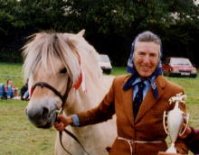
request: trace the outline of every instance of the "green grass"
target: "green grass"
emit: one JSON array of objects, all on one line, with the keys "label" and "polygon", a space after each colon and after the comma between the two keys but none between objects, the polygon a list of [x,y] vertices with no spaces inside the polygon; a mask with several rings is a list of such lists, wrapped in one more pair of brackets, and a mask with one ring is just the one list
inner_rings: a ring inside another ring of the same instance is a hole
[{"label": "green grass", "polygon": [[24,79],[23,81],[22,65],[23,64],[14,64],[0,63],[0,83],[5,83],[8,79],[12,79],[14,83],[14,85],[18,87],[19,88],[23,85],[24,81],[23,83]]},{"label": "green grass", "polygon": [[127,73],[124,71],[126,71],[126,67],[113,67],[112,74],[115,75],[119,75]]},{"label": "green grass", "polygon": [[1,113],[0,120],[0,155],[44,155],[46,154],[53,155],[54,143],[55,133],[54,129],[50,129],[46,130],[42,129],[39,129],[35,127],[30,123],[26,117],[24,109],[25,109],[27,102],[18,100],[0,100],[0,115]]},{"label": "green grass", "polygon": [[[39,129],[33,126],[26,117],[24,110],[27,104],[27,102],[19,100],[0,100],[0,155],[44,155],[48,154],[49,155],[53,155],[54,153],[55,129],[51,128],[52,129]],[[190,124],[195,127],[199,127],[199,98],[197,94],[199,91],[199,77],[195,78],[169,78],[168,79],[184,87],[185,91],[188,96],[187,102],[188,110],[191,116],[190,119]],[[12,79],[15,85],[19,88],[23,85],[22,70],[22,64],[12,64],[0,63],[0,82],[6,83],[5,82],[8,78]],[[114,75],[125,74],[125,67],[114,67],[112,74]]]},{"label": "green grass", "polygon": [[167,78],[170,80],[174,82],[179,84],[180,85],[185,89],[185,93],[186,93],[188,98],[187,99],[187,103],[192,104],[198,104],[199,106],[199,94],[198,96],[199,88],[199,77],[195,78]]}]

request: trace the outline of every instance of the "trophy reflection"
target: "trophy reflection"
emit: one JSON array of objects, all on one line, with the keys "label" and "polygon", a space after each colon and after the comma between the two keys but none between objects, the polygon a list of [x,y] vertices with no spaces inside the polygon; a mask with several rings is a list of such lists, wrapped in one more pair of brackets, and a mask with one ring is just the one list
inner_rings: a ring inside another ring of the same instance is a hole
[{"label": "trophy reflection", "polygon": [[[179,107],[179,103],[181,103],[185,104],[186,95],[184,95],[181,93],[177,94],[177,95],[170,98],[169,101],[170,104],[174,103],[175,104],[173,109],[167,112],[165,110],[163,117],[163,123],[164,129],[168,136],[170,137],[171,141],[171,146],[165,151],[167,152],[159,152],[158,155],[178,155],[177,151],[175,147],[175,143],[178,137],[178,135],[183,135],[187,127],[188,123],[189,115],[183,112]],[[182,129],[183,122],[185,125],[184,129]]]}]

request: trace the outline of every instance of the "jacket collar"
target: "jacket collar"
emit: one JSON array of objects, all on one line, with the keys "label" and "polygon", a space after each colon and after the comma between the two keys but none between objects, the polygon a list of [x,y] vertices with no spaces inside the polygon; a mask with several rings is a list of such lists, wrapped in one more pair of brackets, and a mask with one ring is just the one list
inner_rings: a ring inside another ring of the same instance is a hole
[{"label": "jacket collar", "polygon": [[[135,121],[135,124],[138,121],[148,112],[161,96],[166,85],[166,79],[162,76],[158,76],[155,81],[156,85],[157,85],[158,93],[159,93],[158,98],[155,98],[151,88],[150,90],[149,90],[143,101],[141,105],[138,113],[136,117],[136,120],[134,120],[133,113],[133,105],[132,100],[133,90],[131,89],[125,90],[125,92],[122,97],[123,97],[124,105],[124,109],[126,112],[124,113],[126,113],[129,120],[132,124],[133,126]],[[124,80],[124,86],[128,80],[132,77],[128,76],[129,77]]]},{"label": "jacket collar", "polygon": [[164,91],[164,89],[166,85],[166,79],[162,76],[158,76],[156,80],[155,79],[156,86],[157,84],[158,94],[159,94],[157,98],[155,98],[152,91],[150,90],[152,89],[149,90],[142,103],[139,110],[137,115],[136,118],[135,123],[141,119],[153,106],[162,95]]}]

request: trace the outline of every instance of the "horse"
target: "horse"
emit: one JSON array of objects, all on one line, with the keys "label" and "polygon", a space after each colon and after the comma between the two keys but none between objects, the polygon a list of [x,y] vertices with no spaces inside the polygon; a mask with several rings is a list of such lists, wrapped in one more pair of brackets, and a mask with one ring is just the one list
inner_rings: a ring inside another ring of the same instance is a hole
[{"label": "horse", "polygon": [[[30,98],[25,111],[28,118],[37,128],[51,128],[56,119],[56,113],[62,109],[64,115],[71,115],[75,113],[87,110],[98,105],[108,91],[113,81],[113,77],[104,75],[98,63],[98,53],[94,47],[86,41],[84,37],[85,29],[76,34],[72,33],[44,32],[46,31],[36,33],[30,36],[22,51],[24,60],[23,68],[24,72],[24,79],[28,79],[28,83]],[[116,129],[115,120],[111,118],[111,120],[94,125],[90,125],[83,127],[74,127],[70,126],[66,128],[76,136],[90,155],[103,155],[107,154],[106,147],[111,145],[116,137]],[[60,138],[58,132],[55,141],[55,154],[60,155],[69,154],[63,149],[65,148],[73,154],[76,155],[82,155],[86,154],[80,145],[72,138],[66,134],[62,134],[62,143],[60,142]]]}]

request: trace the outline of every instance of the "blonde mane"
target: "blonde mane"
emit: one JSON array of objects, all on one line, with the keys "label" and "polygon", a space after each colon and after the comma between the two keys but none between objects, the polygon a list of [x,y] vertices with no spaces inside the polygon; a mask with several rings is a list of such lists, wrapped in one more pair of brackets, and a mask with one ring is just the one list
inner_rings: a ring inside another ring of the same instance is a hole
[{"label": "blonde mane", "polygon": [[23,55],[25,60],[24,65],[24,76],[26,80],[32,74],[36,72],[41,66],[46,71],[56,75],[55,71],[55,67],[54,62],[58,60],[62,62],[69,72],[69,76],[72,78],[73,82],[77,80],[82,71],[86,74],[90,74],[94,79],[98,79],[102,76],[102,72],[99,66],[97,59],[98,54],[92,46],[88,44],[86,40],[80,35],[76,35],[67,33],[57,33],[51,32],[49,33],[45,32],[37,33],[31,36],[28,43],[23,47]]}]

